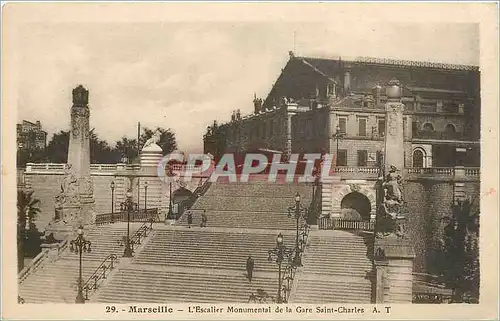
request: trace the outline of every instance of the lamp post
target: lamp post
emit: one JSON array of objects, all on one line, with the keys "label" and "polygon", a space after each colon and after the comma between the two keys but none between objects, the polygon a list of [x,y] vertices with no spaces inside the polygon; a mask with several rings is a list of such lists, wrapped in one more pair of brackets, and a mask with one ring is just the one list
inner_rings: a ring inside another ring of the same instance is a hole
[{"label": "lamp post", "polygon": [[147,207],[147,195],[148,183],[146,180],[144,183],[145,192],[144,205],[144,209],[146,213]]},{"label": "lamp post", "polygon": [[91,242],[85,239],[83,235],[84,234],[82,225],[80,225],[77,230],[77,235],[76,239],[70,241],[70,251],[79,254],[79,268],[78,289],[78,293],[76,297],[75,303],[81,303],[81,304],[85,303],[85,298],[83,294],[82,263],[82,256],[83,252],[91,252]]},{"label": "lamp post", "polygon": [[170,219],[172,219],[173,212],[172,207],[172,183],[170,180],[169,185],[169,205],[167,217]]},{"label": "lamp post", "polygon": [[132,210],[137,210],[138,206],[138,204],[132,201],[132,194],[130,190],[130,188],[126,193],[126,199],[124,203],[123,201],[120,205],[122,211],[127,211],[127,233],[124,252],[123,257],[132,257],[133,253],[130,242],[130,215]]},{"label": "lamp post", "polygon": [[110,184],[111,192],[111,223],[114,223],[114,195],[115,183],[113,180]]},{"label": "lamp post", "polygon": [[295,255],[293,261],[294,266],[298,267],[302,265],[300,253],[301,253],[300,249],[299,240],[299,222],[300,218],[306,219],[308,214],[308,209],[303,207],[300,203],[301,199],[300,195],[298,192],[295,197],[295,205],[288,208],[288,216],[290,219],[293,215],[296,220],[296,234]]},{"label": "lamp post", "polygon": [[293,252],[293,250],[286,247],[283,243],[283,236],[280,232],[276,239],[276,247],[268,251],[268,261],[272,261],[274,256],[276,258],[276,262],[278,265],[278,283],[277,298],[276,303],[283,303],[286,298],[283,298],[282,293],[282,268],[281,266],[284,261],[291,263]]},{"label": "lamp post", "polygon": [[339,155],[339,140],[343,139],[345,137],[345,133],[341,131],[340,132],[340,127],[341,126],[337,125],[336,130],[332,137],[336,142],[336,154],[335,165],[337,166],[338,159]]}]

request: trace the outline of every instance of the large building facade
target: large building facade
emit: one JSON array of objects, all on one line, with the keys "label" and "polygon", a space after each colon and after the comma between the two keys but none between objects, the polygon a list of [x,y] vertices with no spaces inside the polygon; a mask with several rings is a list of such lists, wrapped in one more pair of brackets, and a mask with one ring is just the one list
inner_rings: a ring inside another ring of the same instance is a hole
[{"label": "large building facade", "polygon": [[330,228],[353,218],[370,225],[375,221],[377,204],[378,155],[384,155],[384,136],[386,132],[386,84],[396,78],[402,85],[403,121],[403,146],[404,166],[400,170],[405,182],[404,197],[409,213],[408,232],[417,253],[413,268],[418,272],[432,272],[443,231],[442,222],[451,215],[450,205],[460,199],[475,198],[479,195],[480,159],[480,75],[478,67],[420,62],[362,58],[351,60],[298,57],[290,53],[290,58],[266,99],[254,99],[254,113],[244,116],[238,111],[234,112],[229,123],[211,125],[204,136],[205,152],[219,157],[224,153],[243,153],[260,149],[289,153],[328,153],[334,156],[335,177],[322,183],[322,200],[319,228]]},{"label": "large building facade", "polygon": [[30,150],[43,149],[46,147],[47,137],[47,133],[42,128],[40,121],[36,121],[36,123],[28,122],[30,121],[23,120],[21,124],[17,124],[16,128],[17,136],[17,145],[18,149],[23,150]]},{"label": "large building facade", "polygon": [[242,116],[239,111],[234,111],[230,122],[221,125],[215,124],[209,127],[204,137],[205,151],[217,155],[226,152],[243,152],[257,148],[263,148],[290,153],[311,153],[325,152],[335,155],[337,167],[370,167],[375,165],[377,152],[382,150],[385,127],[385,114],[384,105],[387,100],[383,86],[391,79],[398,79],[404,87],[402,100],[405,106],[404,117],[405,167],[421,168],[462,166],[479,166],[480,103],[479,70],[474,66],[455,65],[382,59],[362,58],[351,60],[297,57],[290,53],[290,59],[265,100],[254,98],[254,114]]}]

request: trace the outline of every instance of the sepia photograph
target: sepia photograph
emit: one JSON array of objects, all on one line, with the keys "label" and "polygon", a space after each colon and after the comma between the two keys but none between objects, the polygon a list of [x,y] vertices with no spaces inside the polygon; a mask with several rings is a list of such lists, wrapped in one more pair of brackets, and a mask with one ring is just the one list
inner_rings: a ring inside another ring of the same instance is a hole
[{"label": "sepia photograph", "polygon": [[[45,5],[8,4],[2,11],[11,32],[4,34],[3,64],[10,64],[9,105],[3,98],[2,173],[3,215],[3,243],[8,228],[12,261],[2,261],[12,269],[13,288],[2,295],[17,296],[17,309],[37,309],[51,303],[66,304],[71,309],[100,304],[100,318],[161,316],[186,317],[267,318],[288,312],[288,317],[389,317],[398,304],[478,307],[485,302],[484,283],[497,287],[498,270],[488,272],[491,279],[485,280],[485,254],[498,256],[498,233],[497,208],[485,208],[484,197],[497,207],[498,145],[498,127],[485,135],[485,120],[491,125],[499,104],[486,104],[485,91],[497,98],[499,90],[486,87],[481,21],[389,20],[355,22],[368,7],[351,11],[350,20],[334,9],[341,3],[322,4],[331,12],[310,20],[250,19],[236,15],[248,6],[249,17],[266,13],[266,4],[235,4],[225,18],[181,19],[182,15],[211,6],[160,3],[127,7],[128,16],[144,7],[154,12],[137,20],[110,19],[113,6],[83,4],[80,18],[77,4],[50,5],[36,17],[33,13]],[[494,246],[483,249],[484,225],[493,230]],[[490,72],[497,70],[498,48],[495,40],[496,55]],[[6,181],[6,156],[10,165],[10,179]],[[484,157],[493,171],[485,173]],[[276,15],[286,5],[275,5]],[[171,11],[178,5],[180,17]],[[61,15],[51,20],[50,12]]]}]

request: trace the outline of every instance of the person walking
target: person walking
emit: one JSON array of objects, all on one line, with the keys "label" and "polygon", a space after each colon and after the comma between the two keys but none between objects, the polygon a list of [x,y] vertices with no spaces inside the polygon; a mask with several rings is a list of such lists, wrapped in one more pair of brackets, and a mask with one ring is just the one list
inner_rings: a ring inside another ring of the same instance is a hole
[{"label": "person walking", "polygon": [[192,222],[192,212],[190,211],[188,211],[187,219],[188,223],[188,227],[191,228]]},{"label": "person walking", "polygon": [[254,265],[254,261],[250,254],[247,259],[246,265],[247,277],[250,283],[252,281]]},{"label": "person walking", "polygon": [[207,222],[207,218],[206,211],[205,209],[202,214],[201,219],[202,220],[200,226],[201,227],[206,227]]}]

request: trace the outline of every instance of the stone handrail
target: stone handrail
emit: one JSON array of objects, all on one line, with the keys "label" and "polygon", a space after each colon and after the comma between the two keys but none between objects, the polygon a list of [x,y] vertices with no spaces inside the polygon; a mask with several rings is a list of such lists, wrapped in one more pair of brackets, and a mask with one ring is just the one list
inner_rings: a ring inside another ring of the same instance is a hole
[{"label": "stone handrail", "polygon": [[[46,248],[41,251],[30,263],[30,264],[24,267],[18,274],[18,282],[21,283],[33,273],[38,268],[45,263],[45,261],[50,255],[51,248]],[[60,244],[54,243],[57,247],[57,255],[59,255],[67,248],[68,244],[68,239],[64,239]]]},{"label": "stone handrail", "polygon": [[37,269],[49,255],[49,249],[44,249],[31,261],[29,265],[25,266],[18,274],[18,283],[21,283]]},{"label": "stone handrail", "polygon": [[90,170],[93,171],[116,171],[117,167],[117,164],[91,164],[90,166]]}]

